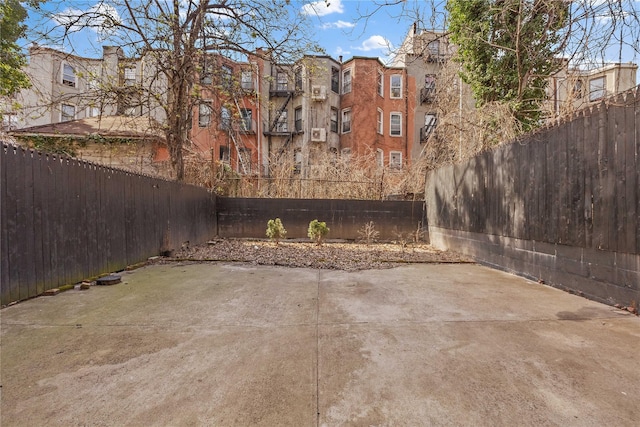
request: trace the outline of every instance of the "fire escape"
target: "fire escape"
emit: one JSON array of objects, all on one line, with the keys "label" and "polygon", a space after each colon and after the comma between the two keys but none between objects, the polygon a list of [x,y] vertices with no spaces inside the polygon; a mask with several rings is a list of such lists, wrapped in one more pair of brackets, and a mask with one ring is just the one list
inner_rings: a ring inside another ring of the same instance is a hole
[{"label": "fire escape", "polygon": [[287,73],[283,71],[274,68],[271,73],[276,76],[275,82],[272,82],[270,86],[270,98],[275,103],[279,101],[279,105],[273,111],[267,126],[263,133],[269,138],[269,145],[271,145],[272,137],[284,138],[284,141],[279,150],[280,155],[284,153],[291,143],[295,132],[290,127],[287,107],[293,98],[296,92],[290,85]]}]

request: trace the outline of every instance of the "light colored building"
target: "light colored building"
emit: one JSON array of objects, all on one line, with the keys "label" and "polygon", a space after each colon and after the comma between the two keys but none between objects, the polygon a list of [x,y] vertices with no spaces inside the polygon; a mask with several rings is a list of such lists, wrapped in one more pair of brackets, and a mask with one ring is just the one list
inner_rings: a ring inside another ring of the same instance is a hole
[{"label": "light colored building", "polygon": [[548,101],[545,105],[547,115],[551,118],[564,115],[601,101],[605,98],[624,92],[635,87],[637,83],[636,77],[638,66],[633,63],[612,63],[593,69],[586,70],[580,68],[570,67],[568,61],[563,60],[562,69],[550,78],[547,90]]},{"label": "light colored building", "polygon": [[29,63],[25,70],[32,83],[32,87],[21,91],[16,96],[14,101],[19,106],[10,111],[13,127],[17,129],[92,117],[120,115],[135,116],[151,116],[161,123],[164,117],[161,109],[142,90],[153,78],[155,86],[162,85],[162,78],[158,74],[151,58],[126,58],[121,48],[108,46],[103,47],[103,58],[85,58],[34,44],[29,50]]}]

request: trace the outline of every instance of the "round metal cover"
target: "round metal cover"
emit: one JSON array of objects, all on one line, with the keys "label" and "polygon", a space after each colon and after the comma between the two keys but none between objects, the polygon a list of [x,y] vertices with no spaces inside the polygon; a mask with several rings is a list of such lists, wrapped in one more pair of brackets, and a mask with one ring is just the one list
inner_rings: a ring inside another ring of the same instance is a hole
[{"label": "round metal cover", "polygon": [[99,285],[113,285],[121,282],[121,277],[118,275],[107,275],[109,276],[104,276],[98,279],[97,278],[96,284]]}]

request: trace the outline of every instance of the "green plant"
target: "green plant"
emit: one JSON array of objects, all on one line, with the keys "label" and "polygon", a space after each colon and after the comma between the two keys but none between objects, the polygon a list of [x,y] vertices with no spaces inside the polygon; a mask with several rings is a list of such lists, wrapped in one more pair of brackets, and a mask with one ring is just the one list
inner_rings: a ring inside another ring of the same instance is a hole
[{"label": "green plant", "polygon": [[374,242],[378,239],[380,233],[375,229],[374,221],[370,221],[364,225],[358,232],[361,241],[368,245]]},{"label": "green plant", "polygon": [[274,219],[270,219],[267,224],[266,234],[268,238],[275,241],[276,245],[279,245],[279,240],[285,238],[287,232],[280,219],[276,218]]},{"label": "green plant", "polygon": [[311,240],[315,241],[317,245],[321,245],[323,238],[327,235],[330,230],[327,226],[325,222],[321,222],[315,219],[309,223],[308,232],[308,236]]}]

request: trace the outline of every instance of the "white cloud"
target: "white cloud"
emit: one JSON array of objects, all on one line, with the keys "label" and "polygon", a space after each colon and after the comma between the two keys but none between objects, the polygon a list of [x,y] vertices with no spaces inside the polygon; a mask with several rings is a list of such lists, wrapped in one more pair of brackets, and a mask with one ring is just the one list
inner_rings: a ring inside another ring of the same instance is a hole
[{"label": "white cloud", "polygon": [[308,15],[325,16],[334,13],[338,13],[340,14],[344,12],[344,8],[342,4],[341,0],[321,0],[312,3],[306,4],[302,7],[302,12]]},{"label": "white cloud", "polygon": [[343,49],[342,47],[338,46],[335,50],[335,54],[338,56],[346,56],[350,55],[351,52]]},{"label": "white cloud", "polygon": [[320,26],[321,29],[338,29],[353,28],[357,25],[354,23],[347,22],[345,21],[339,20],[335,22],[325,23]]},{"label": "white cloud", "polygon": [[91,7],[86,10],[76,9],[70,8],[58,14],[53,15],[52,18],[56,23],[67,28],[69,32],[76,32],[86,28],[93,30],[100,36],[106,36],[109,32],[115,22],[120,22],[120,17],[116,9],[110,5],[101,3]]},{"label": "white cloud", "polygon": [[378,35],[374,35],[363,41],[361,45],[357,47],[353,47],[353,49],[366,52],[376,50],[390,50],[391,46],[390,42],[382,36]]}]

